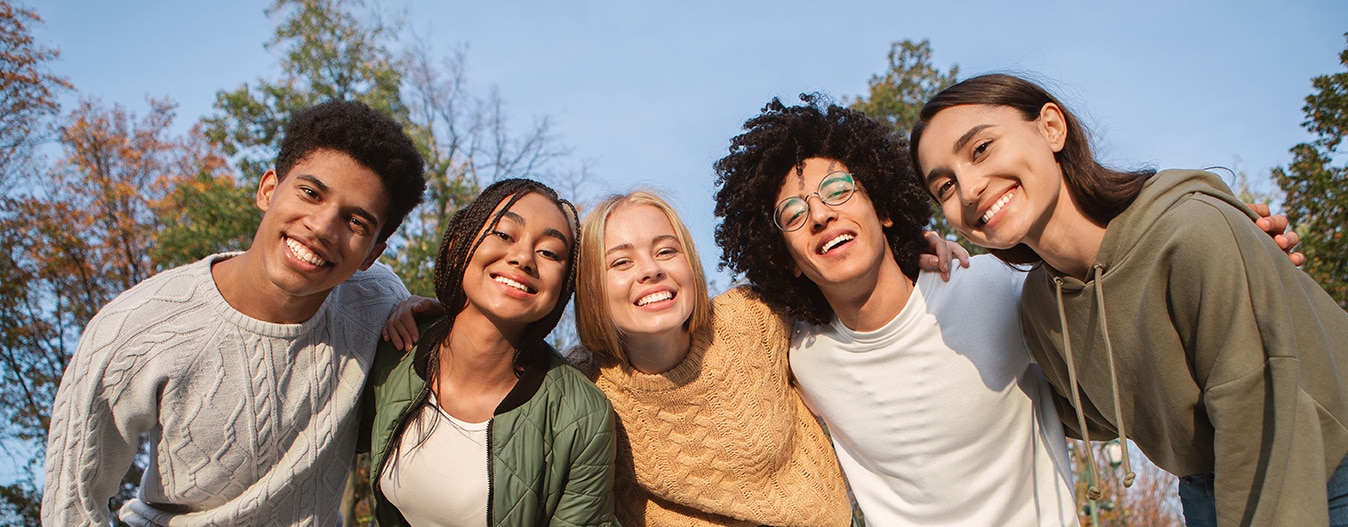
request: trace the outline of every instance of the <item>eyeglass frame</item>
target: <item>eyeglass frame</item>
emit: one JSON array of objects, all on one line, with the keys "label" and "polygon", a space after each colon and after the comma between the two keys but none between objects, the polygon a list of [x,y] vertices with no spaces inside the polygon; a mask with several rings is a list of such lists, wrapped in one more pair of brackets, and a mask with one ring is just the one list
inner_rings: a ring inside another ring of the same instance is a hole
[{"label": "eyeglass frame", "polygon": [[[784,227],[779,221],[782,209],[793,200],[801,200],[805,206],[804,214],[807,218],[811,210],[809,200],[811,196],[818,197],[821,204],[831,208],[843,205],[856,193],[857,187],[854,177],[849,171],[838,170],[827,173],[821,180],[819,187],[813,192],[800,196],[792,196],[779,201],[773,210],[772,219],[775,226],[782,232],[793,232],[803,227],[807,220],[792,228]],[[821,192],[826,184],[833,180],[835,174],[843,174],[849,186],[845,197],[832,203],[825,199]]]}]

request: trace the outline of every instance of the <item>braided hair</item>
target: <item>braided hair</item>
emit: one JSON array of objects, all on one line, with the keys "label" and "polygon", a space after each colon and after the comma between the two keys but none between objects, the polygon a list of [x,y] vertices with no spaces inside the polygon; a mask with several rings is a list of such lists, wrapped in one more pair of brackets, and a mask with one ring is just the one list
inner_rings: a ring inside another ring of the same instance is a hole
[{"label": "braided hair", "polygon": [[793,276],[794,263],[781,232],[775,226],[773,216],[778,193],[788,173],[802,174],[806,158],[826,158],[841,162],[849,169],[858,187],[869,197],[880,220],[889,219],[894,225],[882,230],[893,256],[905,275],[916,280],[918,256],[929,245],[922,235],[931,218],[931,206],[924,190],[914,182],[910,160],[897,133],[857,111],[824,102],[820,94],[801,94],[803,105],[786,107],[776,97],[744,125],[745,132],[733,139],[728,154],[714,164],[718,176],[715,213],[721,220],[714,234],[722,252],[720,265],[746,277],[767,304],[798,319],[817,324],[827,323],[835,314],[820,289],[807,276]]},{"label": "braided hair", "polygon": [[[417,373],[432,380],[438,372],[440,346],[447,341],[456,317],[465,307],[467,298],[462,285],[465,270],[480,244],[510,208],[526,194],[540,194],[555,203],[567,218],[573,234],[577,232],[579,222],[575,208],[571,203],[559,197],[553,189],[537,181],[526,179],[505,179],[488,186],[470,203],[452,216],[445,230],[436,261],[434,282],[437,298],[447,311],[446,319],[428,329],[418,343],[418,356],[415,361]],[[557,325],[574,291],[577,253],[573,236],[572,247],[569,252],[561,292],[553,309],[543,318],[527,326],[514,357],[515,372],[518,376],[526,363],[550,351],[544,339]]]}]

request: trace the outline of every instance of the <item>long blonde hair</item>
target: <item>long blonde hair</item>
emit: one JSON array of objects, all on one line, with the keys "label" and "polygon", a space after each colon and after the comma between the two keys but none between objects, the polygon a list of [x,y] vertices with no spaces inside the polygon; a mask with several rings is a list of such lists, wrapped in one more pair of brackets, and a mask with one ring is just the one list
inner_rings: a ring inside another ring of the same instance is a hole
[{"label": "long blonde hair", "polygon": [[689,262],[694,280],[692,285],[694,298],[693,310],[685,326],[690,333],[696,333],[712,323],[711,307],[705,274],[688,229],[671,206],[664,199],[649,191],[637,190],[624,195],[611,195],[602,200],[582,221],[576,279],[576,323],[582,346],[591,352],[598,363],[609,361],[628,363],[628,356],[622,345],[621,332],[613,322],[613,316],[607,302],[607,286],[605,258],[605,230],[609,219],[620,206],[651,206],[662,212],[673,227],[675,235]]}]

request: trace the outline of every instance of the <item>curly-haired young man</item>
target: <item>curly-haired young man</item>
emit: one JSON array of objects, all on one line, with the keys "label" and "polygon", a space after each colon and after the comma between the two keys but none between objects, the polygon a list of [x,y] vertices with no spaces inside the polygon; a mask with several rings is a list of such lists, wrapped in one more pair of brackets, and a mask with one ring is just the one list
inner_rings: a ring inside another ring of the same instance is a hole
[{"label": "curly-haired young man", "polygon": [[796,317],[789,362],[805,401],[828,425],[843,471],[867,520],[877,525],[1077,525],[1064,434],[1047,388],[1020,336],[1017,311],[1022,275],[987,257],[974,257],[968,269],[954,269],[947,283],[937,273],[919,273],[916,266],[931,212],[927,196],[916,184],[904,147],[890,130],[857,112],[805,96],[803,105],[787,107],[774,98],[731,144],[730,154],[718,161],[717,237],[723,264],[748,278],[767,303]]},{"label": "curly-haired young man", "polygon": [[333,525],[339,521],[339,508],[357,438],[358,401],[386,316],[408,291],[386,266],[372,266],[401,221],[422,199],[424,162],[398,123],[358,102],[331,101],[295,114],[289,122],[275,168],[262,176],[255,200],[263,215],[251,246],[242,253],[220,254],[152,276],[108,303],[87,325],[55,398],[47,451],[43,523],[50,525],[108,525],[110,500],[136,455],[142,433],[149,436],[148,465],[136,496],[119,510],[120,521],[133,525]]}]

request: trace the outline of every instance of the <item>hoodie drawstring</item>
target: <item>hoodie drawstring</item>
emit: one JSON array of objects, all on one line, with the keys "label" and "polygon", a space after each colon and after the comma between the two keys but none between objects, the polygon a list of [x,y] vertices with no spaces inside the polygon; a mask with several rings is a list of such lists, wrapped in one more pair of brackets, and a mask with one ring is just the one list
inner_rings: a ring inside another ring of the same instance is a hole
[{"label": "hoodie drawstring", "polygon": [[[1088,428],[1080,400],[1080,393],[1065,308],[1062,297],[1063,280],[1059,277],[1054,277],[1065,358],[1067,365],[1072,401],[1082,436],[1087,448],[1092,451],[1086,456],[1090,477],[1087,489],[1087,499],[1097,501],[1104,495],[1098,484],[1099,479]],[[1119,403],[1118,384],[1104,311],[1104,301],[1099,284],[1104,268],[1096,263],[1097,305],[1104,335],[1106,356],[1110,375],[1116,425],[1119,430],[1119,441],[1122,448],[1125,487],[1130,487],[1135,478],[1135,473],[1131,470],[1125,429]]]}]

